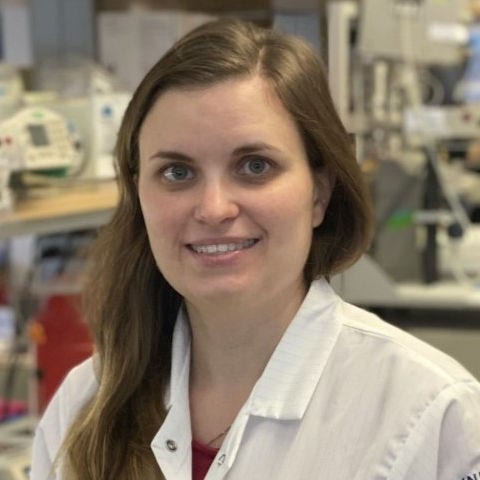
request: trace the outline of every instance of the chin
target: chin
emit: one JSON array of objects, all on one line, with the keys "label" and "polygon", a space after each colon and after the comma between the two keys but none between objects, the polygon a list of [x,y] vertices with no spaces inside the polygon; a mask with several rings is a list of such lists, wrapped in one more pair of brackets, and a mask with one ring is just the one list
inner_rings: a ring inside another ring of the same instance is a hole
[{"label": "chin", "polygon": [[200,286],[198,285],[194,288],[189,289],[185,291],[184,298],[192,303],[206,301],[214,301],[220,303],[232,300],[238,301],[239,297],[243,297],[252,293],[252,285],[247,283],[235,281],[218,280],[220,281],[212,282],[206,281]]}]

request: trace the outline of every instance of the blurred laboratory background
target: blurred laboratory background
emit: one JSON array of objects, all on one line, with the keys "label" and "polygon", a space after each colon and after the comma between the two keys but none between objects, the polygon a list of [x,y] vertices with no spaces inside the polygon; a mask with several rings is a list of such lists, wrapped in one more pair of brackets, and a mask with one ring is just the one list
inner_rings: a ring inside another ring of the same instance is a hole
[{"label": "blurred laboratory background", "polygon": [[28,479],[31,443],[36,422],[67,371],[92,353],[92,342],[79,309],[87,247],[111,214],[117,200],[113,151],[119,125],[133,90],[150,67],[182,34],[210,19],[231,15],[302,36],[314,45],[328,66],[331,90],[340,115],[352,137],[357,156],[373,196],[377,221],[375,239],[369,252],[349,270],[331,279],[334,288],[347,300],[379,313],[384,319],[437,346],[462,362],[475,376],[480,377],[480,0],[0,0],[0,480]]}]

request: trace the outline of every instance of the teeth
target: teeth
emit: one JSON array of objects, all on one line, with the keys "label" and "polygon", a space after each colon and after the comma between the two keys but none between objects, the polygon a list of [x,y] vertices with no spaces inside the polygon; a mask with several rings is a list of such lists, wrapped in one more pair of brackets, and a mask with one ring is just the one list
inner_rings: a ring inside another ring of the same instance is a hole
[{"label": "teeth", "polygon": [[211,244],[205,245],[191,245],[191,248],[197,253],[214,255],[223,253],[236,251],[248,248],[252,246],[257,240],[250,239],[240,243]]}]

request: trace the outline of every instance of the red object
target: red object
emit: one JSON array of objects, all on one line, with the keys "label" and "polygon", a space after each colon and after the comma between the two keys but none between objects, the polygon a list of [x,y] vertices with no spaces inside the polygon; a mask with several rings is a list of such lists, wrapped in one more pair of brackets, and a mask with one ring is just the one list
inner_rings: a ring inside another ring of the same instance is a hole
[{"label": "red object", "polygon": [[0,421],[2,422],[16,418],[24,415],[28,413],[28,405],[25,401],[15,400],[6,401],[0,398]]},{"label": "red object", "polygon": [[43,411],[54,393],[70,369],[90,356],[93,350],[92,340],[87,327],[78,309],[79,297],[72,295],[55,295],[48,298],[34,320],[43,327],[45,341],[40,342],[37,347],[37,367],[39,376],[38,389],[39,411]]},{"label": "red object", "polygon": [[207,446],[193,440],[192,443],[192,480],[203,480],[207,473],[218,451],[218,449]]},{"label": "red object", "polygon": [[3,287],[0,282],[0,305],[8,305],[8,297],[6,288]]}]

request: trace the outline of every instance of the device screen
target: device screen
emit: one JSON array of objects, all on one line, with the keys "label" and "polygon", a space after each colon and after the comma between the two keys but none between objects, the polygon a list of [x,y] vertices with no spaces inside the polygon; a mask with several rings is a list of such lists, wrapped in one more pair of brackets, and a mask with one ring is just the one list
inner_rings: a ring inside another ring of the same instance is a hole
[{"label": "device screen", "polygon": [[49,141],[45,127],[42,125],[34,124],[36,125],[29,125],[27,126],[33,146],[44,146],[49,145]]}]

